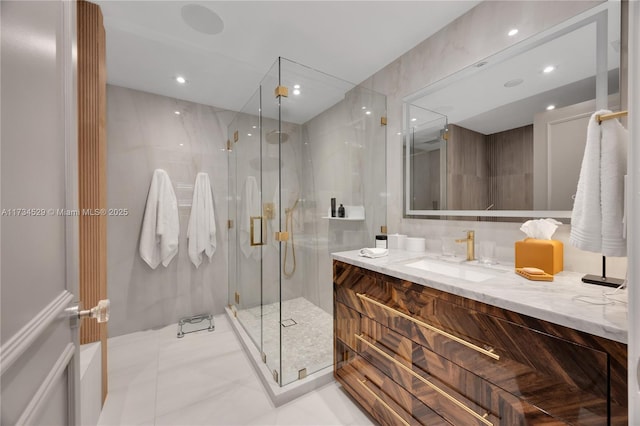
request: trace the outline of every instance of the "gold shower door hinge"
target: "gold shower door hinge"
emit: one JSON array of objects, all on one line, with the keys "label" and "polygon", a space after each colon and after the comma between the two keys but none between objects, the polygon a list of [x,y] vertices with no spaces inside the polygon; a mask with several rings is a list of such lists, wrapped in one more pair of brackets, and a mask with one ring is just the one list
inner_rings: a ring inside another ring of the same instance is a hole
[{"label": "gold shower door hinge", "polygon": [[261,355],[262,362],[266,364],[266,360],[267,358],[266,353],[262,352]]},{"label": "gold shower door hinge", "polygon": [[446,141],[450,140],[449,139],[449,132],[447,131],[445,131],[443,135],[443,139]]},{"label": "gold shower door hinge", "polygon": [[288,97],[288,88],[285,86],[280,85],[276,87],[275,92],[275,97]]},{"label": "gold shower door hinge", "polygon": [[387,124],[387,118],[386,116],[382,116],[380,121],[382,126],[386,126]]},{"label": "gold shower door hinge", "polygon": [[240,303],[240,294],[237,292],[235,292],[235,303],[238,304]]},{"label": "gold shower door hinge", "polygon": [[386,234],[388,233],[387,231],[387,227],[386,225],[382,225],[381,228],[381,232],[382,234]]},{"label": "gold shower door hinge", "polygon": [[233,220],[228,220],[227,223],[228,229],[232,229],[233,227]]},{"label": "gold shower door hinge", "polygon": [[289,232],[275,232],[275,240],[278,241],[282,242],[290,240],[289,239]]},{"label": "gold shower door hinge", "polygon": [[279,375],[277,370],[273,370],[273,377],[275,382],[278,383],[279,383]]},{"label": "gold shower door hinge", "polygon": [[307,369],[305,368],[298,370],[298,378],[299,380],[303,379],[307,377]]},{"label": "gold shower door hinge", "polygon": [[234,133],[234,142],[238,142],[239,138],[239,132],[236,130]]},{"label": "gold shower door hinge", "polygon": [[226,143],[227,151],[232,151],[231,147],[231,143],[230,140],[227,140]]}]

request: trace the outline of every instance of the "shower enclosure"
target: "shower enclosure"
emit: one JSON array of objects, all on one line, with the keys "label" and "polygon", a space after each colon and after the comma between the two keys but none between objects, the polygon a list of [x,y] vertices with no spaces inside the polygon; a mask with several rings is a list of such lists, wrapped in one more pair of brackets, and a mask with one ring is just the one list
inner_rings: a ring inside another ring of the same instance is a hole
[{"label": "shower enclosure", "polygon": [[[333,364],[333,346],[332,266],[330,252],[375,246],[374,237],[386,223],[386,97],[380,94],[279,57],[244,108],[236,116],[228,128],[229,190],[229,307],[257,348],[275,381],[282,387]],[[330,198],[345,206],[346,218],[330,218]]]}]

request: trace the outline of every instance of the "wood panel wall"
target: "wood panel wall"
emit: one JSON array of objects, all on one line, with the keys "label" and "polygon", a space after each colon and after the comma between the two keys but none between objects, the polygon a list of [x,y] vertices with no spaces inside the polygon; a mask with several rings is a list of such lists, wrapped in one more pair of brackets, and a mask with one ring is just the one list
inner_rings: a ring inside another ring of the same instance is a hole
[{"label": "wood panel wall", "polygon": [[486,136],[486,145],[488,150],[490,183],[489,194],[489,201],[493,206],[493,210],[533,210],[533,124],[496,133]]},{"label": "wood panel wall", "polygon": [[[533,124],[497,133],[485,135],[450,123],[447,147],[447,194],[448,208],[458,210],[483,210],[490,206],[494,210],[531,210],[533,206]],[[520,218],[501,218],[500,221],[520,221]]]},{"label": "wood panel wall", "polygon": [[[79,196],[80,219],[79,223],[80,251],[80,300],[84,309],[88,309],[96,305],[99,300],[107,298],[107,242],[106,186],[106,40],[102,14],[98,5],[80,0],[77,4],[78,96]],[[102,388],[103,404],[107,394],[107,323],[98,324],[94,319],[84,319],[81,325],[80,332],[81,344],[102,341]],[[89,209],[96,214],[86,214]]]},{"label": "wood panel wall", "polygon": [[449,137],[447,145],[447,204],[449,210],[484,210],[490,205],[489,196],[489,169],[485,135],[450,123],[449,128]]}]

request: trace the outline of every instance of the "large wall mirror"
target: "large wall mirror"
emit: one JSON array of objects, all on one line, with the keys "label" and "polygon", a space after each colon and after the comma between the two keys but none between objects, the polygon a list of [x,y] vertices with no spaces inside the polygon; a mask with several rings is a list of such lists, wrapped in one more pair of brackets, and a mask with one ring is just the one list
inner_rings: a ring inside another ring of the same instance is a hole
[{"label": "large wall mirror", "polygon": [[447,77],[405,98],[403,108],[405,195],[405,217],[511,220],[526,217],[554,217],[567,222],[570,218],[585,144],[587,124],[592,113],[599,109],[619,110],[620,64],[620,2],[610,1],[596,7],[538,35],[529,38],[497,54]]}]

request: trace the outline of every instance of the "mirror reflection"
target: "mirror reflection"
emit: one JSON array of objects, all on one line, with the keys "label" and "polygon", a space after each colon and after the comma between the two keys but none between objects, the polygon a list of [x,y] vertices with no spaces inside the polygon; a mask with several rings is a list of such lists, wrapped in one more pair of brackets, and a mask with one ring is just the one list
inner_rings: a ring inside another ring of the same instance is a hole
[{"label": "mirror reflection", "polygon": [[579,174],[586,136],[587,123],[592,113],[601,108],[619,110],[620,18],[619,2],[611,2],[548,31],[530,38],[421,90],[405,99],[404,112],[405,160],[405,216],[455,216],[546,217],[569,218]]}]

